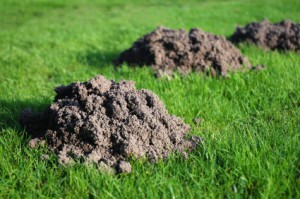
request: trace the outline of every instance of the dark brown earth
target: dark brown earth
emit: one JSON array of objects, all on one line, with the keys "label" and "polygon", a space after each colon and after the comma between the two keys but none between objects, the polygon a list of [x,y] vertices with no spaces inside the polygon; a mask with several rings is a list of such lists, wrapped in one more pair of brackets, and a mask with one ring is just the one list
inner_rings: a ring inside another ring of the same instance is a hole
[{"label": "dark brown earth", "polygon": [[243,68],[251,68],[251,64],[232,43],[228,41],[223,37],[210,34],[198,29],[191,29],[188,33],[184,30],[175,30],[159,27],[151,33],[145,35],[136,41],[129,49],[124,51],[115,61],[114,64],[118,66],[124,63],[135,66],[152,66],[158,75],[165,74],[171,74],[175,71],[186,74],[194,71],[207,73],[214,76],[217,75],[225,76],[230,71],[236,71]]},{"label": "dark brown earth", "polygon": [[238,43],[242,42],[253,43],[261,47],[268,50],[272,50],[291,51],[300,52],[300,24],[294,23],[288,20],[285,20],[278,23],[271,23],[266,19],[259,22],[254,22],[247,25],[243,27],[237,27],[236,31],[230,38],[231,42]]},{"label": "dark brown earth", "polygon": [[153,92],[143,89],[137,91],[133,81],[121,81],[118,83],[112,80],[108,80],[102,76],[99,76],[86,82],[80,83],[81,82],[73,83],[67,86],[60,86],[55,89],[56,95],[54,102],[42,113],[34,113],[26,108],[21,114],[20,119],[20,123],[26,130],[31,137],[29,145],[34,148],[41,142],[48,145],[48,147],[58,155],[60,163],[67,164],[82,158],[89,162],[97,163],[104,170],[114,168],[117,173],[127,172],[131,172],[131,165],[127,160],[131,157],[137,158],[144,157],[153,162],[159,159],[165,159],[173,152],[178,152],[185,156],[187,151],[194,149],[200,142],[200,138],[193,136],[189,139],[184,138],[189,130],[189,126],[180,118],[169,114],[161,100]]}]

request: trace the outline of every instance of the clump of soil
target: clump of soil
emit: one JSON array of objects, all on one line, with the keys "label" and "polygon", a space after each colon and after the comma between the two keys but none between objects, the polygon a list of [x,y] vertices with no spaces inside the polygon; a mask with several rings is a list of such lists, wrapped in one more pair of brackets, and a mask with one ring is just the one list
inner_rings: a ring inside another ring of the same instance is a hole
[{"label": "clump of soil", "polygon": [[236,71],[243,66],[246,68],[251,68],[251,65],[247,58],[243,56],[237,48],[223,37],[210,34],[198,29],[191,29],[188,33],[184,30],[175,30],[159,27],[157,29],[150,33],[143,36],[134,43],[132,47],[120,54],[120,56],[114,61],[116,66],[126,63],[129,65],[148,66],[152,66],[158,74],[162,73],[171,74],[175,71],[186,74],[192,71],[205,72],[214,76],[217,75],[225,76],[230,71]]},{"label": "clump of soil", "polygon": [[237,27],[236,31],[230,38],[231,41],[235,43],[245,42],[252,43],[261,47],[268,50],[278,50],[287,51],[292,50],[290,51],[300,52],[300,24],[294,23],[288,20],[284,20],[278,23],[271,23],[265,19],[259,22],[254,22],[247,25],[243,27]]},{"label": "clump of soil", "polygon": [[82,159],[99,164],[103,169],[114,168],[118,173],[127,172],[131,172],[131,166],[127,159],[131,157],[138,158],[145,157],[153,162],[159,159],[165,159],[173,152],[178,152],[185,156],[187,151],[194,149],[200,142],[200,138],[193,136],[189,139],[184,138],[189,130],[189,126],[183,122],[181,118],[175,116],[169,115],[164,105],[157,95],[148,90],[142,89],[138,91],[135,87],[134,82],[122,80],[118,83],[112,80],[108,80],[102,76],[99,76],[86,82],[80,83],[81,82],[73,83],[67,86],[60,86],[55,89],[56,95],[54,102],[42,113],[34,113],[26,108],[21,114],[20,123],[32,137],[29,145],[34,148],[41,142],[47,144],[51,150],[58,155],[60,163],[67,164],[71,162],[75,159]]}]

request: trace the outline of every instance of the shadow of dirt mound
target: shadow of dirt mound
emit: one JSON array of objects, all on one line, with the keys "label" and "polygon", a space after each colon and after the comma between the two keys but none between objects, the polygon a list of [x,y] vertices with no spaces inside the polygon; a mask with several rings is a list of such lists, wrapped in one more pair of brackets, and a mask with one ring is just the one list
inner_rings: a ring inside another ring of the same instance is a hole
[{"label": "shadow of dirt mound", "polygon": [[19,123],[20,114],[23,109],[29,107],[33,110],[37,111],[45,109],[46,106],[47,108],[47,102],[39,103],[33,100],[34,101],[26,100],[10,100],[12,101],[0,99],[0,130],[4,129],[5,128],[20,129],[21,131],[21,127]]},{"label": "shadow of dirt mound", "polygon": [[118,55],[118,53],[114,52],[106,52],[95,50],[87,50],[89,51],[79,53],[77,56],[77,61],[85,65],[96,67],[102,67],[106,65],[111,65],[113,61]]}]

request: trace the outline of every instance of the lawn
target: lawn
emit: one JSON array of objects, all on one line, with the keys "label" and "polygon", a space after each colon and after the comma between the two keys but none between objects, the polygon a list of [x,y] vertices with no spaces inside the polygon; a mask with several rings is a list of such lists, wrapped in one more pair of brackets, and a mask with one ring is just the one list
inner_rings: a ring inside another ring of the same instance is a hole
[{"label": "lawn", "polygon": [[[172,80],[156,79],[149,68],[132,68],[124,66],[116,70],[111,63],[116,56],[131,45],[136,39],[160,25],[172,28],[185,28],[200,27],[206,31],[227,36],[231,35],[238,24],[243,24],[267,18],[274,23],[285,18],[300,22],[300,0],[241,0],[161,1],[157,0],[143,1],[90,1],[68,0],[64,1],[38,0],[1,0],[0,5],[0,198],[190,198],[300,198],[300,55],[295,53],[266,52],[254,46],[244,45],[238,46],[254,65],[263,64],[268,66],[266,70],[232,74],[225,78],[213,78],[200,74],[193,73],[187,76],[176,75]],[[85,81],[101,73],[108,78],[118,80],[123,79],[134,80],[138,88],[145,88],[153,91],[162,99],[170,113],[182,117],[191,127],[191,134],[200,136],[205,141],[185,160],[176,154],[166,161],[152,164],[142,160],[132,160],[133,172],[127,175],[111,175],[99,172],[95,166],[84,165],[58,166],[55,155],[51,155],[49,161],[40,158],[46,148],[32,149],[28,148],[28,140],[18,122],[19,114],[23,108],[30,107],[35,110],[42,110],[52,101],[55,95],[53,89],[57,86],[77,81]],[[203,118],[203,122],[199,125],[192,123],[195,117]]]}]

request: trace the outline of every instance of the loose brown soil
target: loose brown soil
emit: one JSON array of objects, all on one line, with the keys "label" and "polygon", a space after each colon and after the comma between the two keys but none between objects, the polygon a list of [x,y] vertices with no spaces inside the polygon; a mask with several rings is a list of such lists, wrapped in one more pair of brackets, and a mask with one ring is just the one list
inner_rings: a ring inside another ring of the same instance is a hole
[{"label": "loose brown soil", "polygon": [[190,151],[196,147],[200,142],[200,138],[193,136],[189,139],[184,138],[189,130],[189,126],[183,122],[181,118],[175,116],[169,115],[164,105],[157,95],[148,90],[142,89],[138,91],[135,87],[134,82],[124,80],[119,83],[109,80],[102,76],[99,76],[86,82],[80,83],[81,82],[73,83],[67,86],[60,86],[55,89],[56,95],[54,102],[42,113],[34,113],[27,108],[21,113],[20,122],[21,124],[31,136],[30,146],[35,147],[42,142],[48,145],[48,147],[58,155],[60,163],[66,164],[82,158],[88,162],[94,162],[104,169],[114,168],[118,173],[127,172],[131,172],[131,165],[127,160],[131,157],[138,158],[145,157],[154,162],[159,159],[164,159],[168,157],[170,153],[179,152],[186,157],[186,151]]},{"label": "loose brown soil", "polygon": [[259,22],[254,22],[247,25],[243,27],[237,27],[236,31],[230,38],[231,42],[238,43],[242,42],[253,43],[261,47],[268,50],[272,50],[291,51],[300,52],[300,24],[294,23],[288,20],[285,20],[278,23],[271,23],[267,20],[263,20]]},{"label": "loose brown soil", "polygon": [[175,30],[159,27],[154,31],[145,35],[135,42],[132,47],[120,54],[114,64],[118,66],[124,63],[135,66],[152,66],[157,73],[158,74],[171,74],[175,71],[186,74],[193,71],[210,73],[212,76],[218,75],[225,76],[230,71],[236,71],[243,68],[251,68],[251,65],[247,58],[245,58],[237,48],[223,37],[210,34],[198,29],[191,29],[188,33],[184,30]]}]

